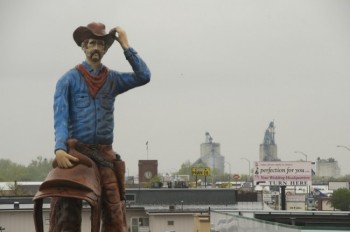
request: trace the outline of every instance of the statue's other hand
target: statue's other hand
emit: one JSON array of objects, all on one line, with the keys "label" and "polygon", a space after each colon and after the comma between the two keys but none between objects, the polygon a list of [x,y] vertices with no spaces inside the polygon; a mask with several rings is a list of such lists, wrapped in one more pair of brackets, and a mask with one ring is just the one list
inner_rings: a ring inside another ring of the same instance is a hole
[{"label": "statue's other hand", "polygon": [[69,168],[73,166],[72,162],[79,162],[79,159],[75,157],[70,155],[63,150],[58,150],[55,152],[56,158],[56,159],[58,167],[63,168]]}]

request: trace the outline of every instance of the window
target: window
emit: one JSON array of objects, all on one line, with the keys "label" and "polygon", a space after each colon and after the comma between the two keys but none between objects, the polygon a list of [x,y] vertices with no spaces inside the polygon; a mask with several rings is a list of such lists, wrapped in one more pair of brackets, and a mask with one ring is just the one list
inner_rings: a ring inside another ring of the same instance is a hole
[{"label": "window", "polygon": [[131,218],[131,232],[138,232],[142,231],[139,229],[142,227],[149,227],[149,218],[140,218],[134,217],[136,218]]},{"label": "window", "polygon": [[126,197],[126,201],[129,202],[135,202],[136,194],[126,194],[125,197]]},{"label": "window", "polygon": [[139,226],[147,226],[148,228],[149,224],[149,218],[139,218]]},{"label": "window", "polygon": [[174,224],[174,221],[168,221],[168,225],[171,226],[175,225]]},{"label": "window", "polygon": [[138,219],[136,218],[132,218],[131,221],[132,221],[131,224],[131,231],[134,232],[138,232]]}]

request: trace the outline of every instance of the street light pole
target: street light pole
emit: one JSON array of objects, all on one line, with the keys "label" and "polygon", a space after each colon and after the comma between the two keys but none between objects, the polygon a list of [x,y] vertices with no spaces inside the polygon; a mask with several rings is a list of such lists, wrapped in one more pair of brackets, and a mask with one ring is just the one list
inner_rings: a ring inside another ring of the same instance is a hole
[{"label": "street light pole", "polygon": [[251,178],[250,171],[251,171],[250,166],[250,160],[249,160],[246,158],[240,158],[247,161],[249,166],[248,168],[249,168],[248,173],[249,179],[249,183]]},{"label": "street light pole", "polygon": [[229,166],[229,183],[231,183],[231,164],[229,162],[225,161],[225,164],[226,162]]},{"label": "street light pole", "polygon": [[342,147],[350,151],[350,148],[346,146],[342,145],[337,145],[337,147]]},{"label": "street light pole", "polygon": [[306,154],[303,152],[299,151],[295,151],[294,153],[298,153],[304,155],[307,162],[307,154]]}]

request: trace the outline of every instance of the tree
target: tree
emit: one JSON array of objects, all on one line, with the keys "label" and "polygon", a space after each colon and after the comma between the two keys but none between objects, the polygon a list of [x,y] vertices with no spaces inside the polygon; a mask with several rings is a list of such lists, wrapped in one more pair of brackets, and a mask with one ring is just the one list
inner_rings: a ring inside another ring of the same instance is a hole
[{"label": "tree", "polygon": [[3,181],[22,181],[26,180],[26,174],[27,176],[26,168],[24,165],[20,165],[15,163],[8,159],[0,159],[0,179]]},{"label": "tree", "polygon": [[8,159],[0,159],[0,181],[6,182],[21,181],[43,181],[49,172],[52,168],[52,163],[53,159],[48,160],[40,156],[36,160],[32,160],[30,164],[26,168],[26,166],[15,163]]},{"label": "tree", "polygon": [[349,210],[350,202],[350,190],[345,188],[341,188],[334,191],[331,198],[331,204],[333,207],[342,211],[347,211]]},{"label": "tree", "polygon": [[190,161],[189,160],[185,162],[181,165],[181,167],[178,172],[179,175],[191,175],[191,171],[192,165]]},{"label": "tree", "polygon": [[29,180],[34,181],[43,181],[46,177],[50,170],[52,169],[52,165],[53,159],[47,160],[48,159],[41,157],[43,156],[38,156],[36,160],[32,160],[30,164],[27,166],[27,170],[28,174],[27,176]]},{"label": "tree", "polygon": [[163,185],[162,178],[159,176],[154,176],[150,181],[152,189],[153,188],[161,188]]}]

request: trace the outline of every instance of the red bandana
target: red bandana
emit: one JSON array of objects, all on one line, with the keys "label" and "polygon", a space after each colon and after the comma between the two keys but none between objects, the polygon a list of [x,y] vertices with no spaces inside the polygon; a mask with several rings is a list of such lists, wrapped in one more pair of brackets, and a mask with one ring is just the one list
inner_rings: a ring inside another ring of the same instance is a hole
[{"label": "red bandana", "polygon": [[97,76],[92,75],[82,64],[80,64],[76,66],[76,68],[83,76],[87,84],[89,89],[90,95],[94,98],[96,97],[97,93],[101,88],[105,82],[108,73],[108,69],[104,66],[100,72]]}]

